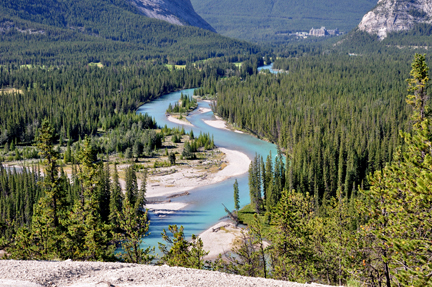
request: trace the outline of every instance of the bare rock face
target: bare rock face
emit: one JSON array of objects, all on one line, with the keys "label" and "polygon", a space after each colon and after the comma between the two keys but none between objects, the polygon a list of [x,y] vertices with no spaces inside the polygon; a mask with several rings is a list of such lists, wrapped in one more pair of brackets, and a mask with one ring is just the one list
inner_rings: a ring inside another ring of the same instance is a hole
[{"label": "bare rock face", "polygon": [[180,25],[189,25],[194,26],[215,32],[216,32],[214,28],[198,15],[195,11],[190,1],[191,0],[129,0],[141,13],[148,17],[163,20],[173,24]]},{"label": "bare rock face", "polygon": [[389,32],[408,30],[412,29],[416,23],[432,23],[432,0],[379,0],[377,6],[371,11],[366,14],[359,25],[359,29],[367,32],[370,34],[376,34],[379,38],[384,39]]}]

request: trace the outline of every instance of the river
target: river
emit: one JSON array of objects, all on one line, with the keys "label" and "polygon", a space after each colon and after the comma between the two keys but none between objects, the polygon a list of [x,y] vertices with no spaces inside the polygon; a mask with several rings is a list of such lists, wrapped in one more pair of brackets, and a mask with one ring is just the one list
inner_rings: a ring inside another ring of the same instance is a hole
[{"label": "river", "polygon": [[[226,215],[222,203],[226,205],[230,210],[234,209],[233,192],[233,185],[236,178],[238,180],[240,195],[240,202],[241,206],[249,204],[248,174],[246,173],[235,178],[231,178],[219,183],[194,189],[190,191],[190,195],[172,199],[172,202],[185,202],[189,204],[185,209],[177,211],[164,217],[158,217],[157,215],[150,213],[150,235],[144,239],[146,246],[155,246],[158,252],[157,243],[162,242],[161,233],[164,228],[167,229],[169,225],[175,224],[179,226],[184,226],[185,235],[189,239],[193,233],[197,235],[218,222],[218,220]],[[238,151],[245,154],[252,160],[256,154],[266,157],[270,151],[276,156],[276,145],[260,140],[250,135],[237,133],[232,131],[213,128],[202,121],[215,119],[212,111],[204,114],[192,114],[186,118],[194,125],[194,127],[184,126],[186,131],[192,130],[196,136],[201,132],[213,134],[216,146]],[[165,112],[170,103],[173,105],[180,99],[181,92],[185,95],[193,95],[194,89],[187,89],[165,95],[139,108],[137,113],[147,113],[156,120],[157,124],[162,127],[166,125],[171,128],[180,126],[167,120]],[[198,108],[209,108],[208,102],[198,102]],[[259,70],[268,69],[273,73],[278,73],[271,69],[272,65],[260,67]]]}]

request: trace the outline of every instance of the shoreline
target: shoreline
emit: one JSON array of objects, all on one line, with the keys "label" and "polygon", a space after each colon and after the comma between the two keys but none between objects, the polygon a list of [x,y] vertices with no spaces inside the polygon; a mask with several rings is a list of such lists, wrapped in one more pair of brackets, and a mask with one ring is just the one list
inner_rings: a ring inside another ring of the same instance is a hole
[{"label": "shoreline", "polygon": [[244,229],[240,227],[236,228],[234,223],[229,219],[225,219],[218,222],[198,235],[197,237],[201,238],[203,244],[203,248],[205,251],[209,251],[209,254],[204,257],[204,260],[211,260],[216,259],[221,254],[225,254],[232,251],[235,241],[241,234]]},{"label": "shoreline", "polygon": [[203,120],[204,123],[212,127],[219,129],[232,131],[236,133],[244,134],[245,133],[241,131],[236,129],[232,129],[228,128],[227,123],[227,122],[220,117],[215,115],[216,120]]},{"label": "shoreline", "polygon": [[247,155],[238,151],[223,148],[219,148],[215,151],[226,154],[221,165],[225,167],[214,173],[210,173],[205,169],[201,169],[191,166],[177,166],[163,169],[174,172],[164,175],[149,175],[147,186],[147,200],[157,199],[161,203],[153,203],[148,206],[150,210],[165,214],[172,213],[187,207],[188,203],[183,200],[172,202],[168,196],[176,195],[183,196],[187,196],[185,193],[197,188],[221,182],[233,177],[247,173],[251,161]]},{"label": "shoreline", "polygon": [[170,115],[167,115],[167,120],[173,123],[181,125],[189,126],[194,127],[194,125],[190,123],[190,122],[185,119],[186,120],[181,120],[174,117]]}]

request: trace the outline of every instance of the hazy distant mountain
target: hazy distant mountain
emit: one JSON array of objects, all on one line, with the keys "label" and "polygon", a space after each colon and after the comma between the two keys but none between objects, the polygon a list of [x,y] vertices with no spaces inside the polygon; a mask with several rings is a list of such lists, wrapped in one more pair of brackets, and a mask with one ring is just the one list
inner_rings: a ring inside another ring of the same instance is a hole
[{"label": "hazy distant mountain", "polygon": [[173,24],[182,25],[189,25],[194,26],[216,32],[212,26],[211,26],[196,13],[190,1],[191,0],[129,0],[141,13],[149,17],[166,21]]},{"label": "hazy distant mountain", "polygon": [[419,24],[432,24],[432,2],[429,0],[379,0],[377,6],[371,11],[365,15],[359,25],[359,30],[368,32],[370,34],[377,34],[381,39],[387,37],[388,33],[410,30]]},{"label": "hazy distant mountain", "polygon": [[227,36],[248,40],[261,41],[272,41],[288,34],[292,31],[309,31],[312,27],[319,28],[323,26],[329,29],[339,28],[339,30],[347,32],[351,30],[357,26],[364,14],[371,10],[376,4],[376,0],[260,0],[191,0],[196,12],[221,34]]},{"label": "hazy distant mountain", "polygon": [[[169,56],[170,61],[177,59],[186,59],[190,61],[194,61],[211,57],[248,53],[256,51],[257,47],[246,42],[228,38],[209,31],[213,29],[194,12],[189,0],[154,0],[145,2],[141,0],[1,0],[0,4],[0,61],[8,59],[23,59],[27,61],[32,61],[44,59],[51,60],[54,56],[60,58],[74,58],[73,53],[89,58],[116,57],[143,58],[161,58]],[[145,11],[152,17],[161,18],[173,22],[177,21],[177,25],[156,19],[152,19],[143,15]],[[190,25],[196,25],[207,29],[201,29]]]}]

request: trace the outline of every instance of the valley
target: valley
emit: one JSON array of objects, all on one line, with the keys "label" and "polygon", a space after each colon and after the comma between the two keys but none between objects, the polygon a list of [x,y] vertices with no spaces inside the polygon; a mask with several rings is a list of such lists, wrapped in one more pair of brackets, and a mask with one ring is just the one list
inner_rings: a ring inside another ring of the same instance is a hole
[{"label": "valley", "polygon": [[0,286],[151,286],[323,286],[372,287],[431,286],[432,192],[432,135],[430,105],[429,49],[432,45],[431,3],[421,0],[303,1],[298,1],[130,0],[17,0],[0,2]]}]

